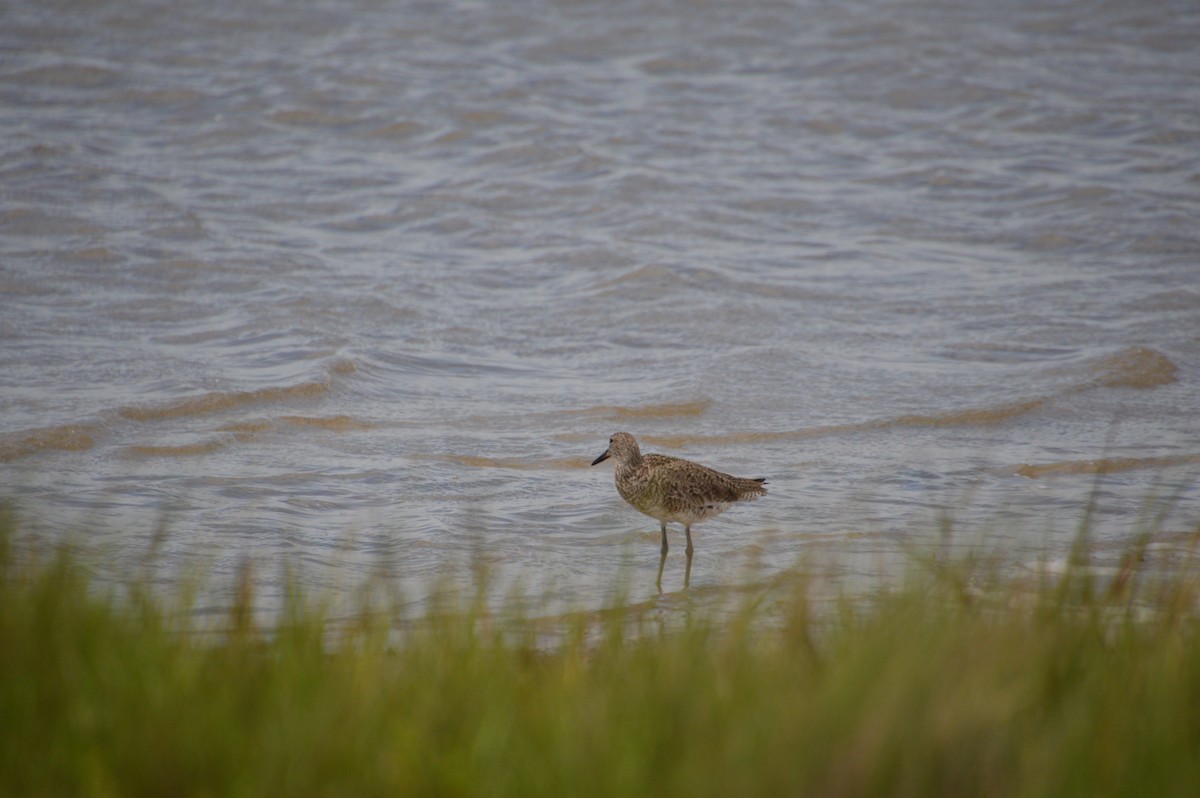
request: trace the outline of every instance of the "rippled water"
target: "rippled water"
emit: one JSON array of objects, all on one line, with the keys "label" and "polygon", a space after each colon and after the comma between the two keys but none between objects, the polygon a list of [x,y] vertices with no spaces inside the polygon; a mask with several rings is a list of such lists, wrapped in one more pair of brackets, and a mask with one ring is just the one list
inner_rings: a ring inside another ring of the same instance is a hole
[{"label": "rippled water", "polygon": [[[1200,8],[1190,2],[1106,3],[852,2],[654,2],[8,3],[0,13],[0,470],[34,537],[74,534],[112,563],[141,558],[161,523],[169,530],[158,556],[171,569],[207,568],[221,585],[249,558],[268,597],[280,592],[285,561],[313,588],[347,588],[381,569],[412,595],[488,563],[500,593],[517,584],[557,606],[600,606],[625,577],[632,602],[655,596],[658,526],[620,502],[609,465],[587,468],[614,430],[631,430],[647,449],[690,457],[740,475],[769,477],[771,495],[698,527],[692,589],[736,585],[817,557],[843,583],[866,589],[952,513],[964,538],[1024,564],[1063,556],[1092,495],[1100,542],[1121,547],[1171,498],[1162,529],[1187,531],[1200,515],[1200,101]],[[683,586],[683,554],[676,545],[662,578],[669,593]]]}]

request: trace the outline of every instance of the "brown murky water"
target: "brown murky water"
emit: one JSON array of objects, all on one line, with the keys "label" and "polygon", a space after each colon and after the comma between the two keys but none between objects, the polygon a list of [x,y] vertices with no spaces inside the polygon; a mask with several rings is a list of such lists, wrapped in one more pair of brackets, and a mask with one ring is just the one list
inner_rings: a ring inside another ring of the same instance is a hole
[{"label": "brown murky water", "polygon": [[[497,596],[518,585],[545,598],[544,610],[602,605],[625,578],[631,602],[654,600],[658,529],[619,501],[608,466],[586,467],[620,428],[655,449],[771,481],[771,496],[698,527],[693,589],[737,585],[817,555],[841,583],[866,590],[953,513],[963,541],[1004,553],[1015,566],[1063,556],[1091,496],[1098,540],[1113,549],[1129,541],[1167,497],[1166,530],[1190,529],[1200,515],[1200,7],[1184,2],[1069,4],[912,1],[891,3],[327,3],[9,3],[0,15],[0,469],[34,536],[77,535],[104,564],[140,559],[161,522],[170,530],[158,553],[165,570],[209,569],[215,607],[243,559],[254,559],[265,598],[280,594],[285,561],[314,589],[345,589],[382,569],[411,596],[443,578],[469,586],[472,557],[490,564]],[[664,588],[682,587],[682,557],[666,562]]]}]

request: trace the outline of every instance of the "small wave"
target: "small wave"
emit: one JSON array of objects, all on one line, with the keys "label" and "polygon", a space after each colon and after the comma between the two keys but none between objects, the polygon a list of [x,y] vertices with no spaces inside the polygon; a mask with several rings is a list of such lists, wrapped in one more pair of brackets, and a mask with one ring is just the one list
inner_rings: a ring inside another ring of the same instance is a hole
[{"label": "small wave", "polygon": [[983,426],[1001,423],[1041,408],[1048,400],[1044,397],[989,407],[962,410],[930,415],[906,415],[895,418],[863,423],[862,427],[868,429],[913,426]]},{"label": "small wave", "polygon": [[117,412],[120,417],[134,421],[145,422],[215,414],[236,408],[265,403],[280,403],[297,400],[310,400],[323,395],[331,389],[334,377],[347,375],[355,372],[356,368],[352,361],[340,360],[330,365],[327,378],[286,386],[261,388],[253,391],[215,392],[154,406],[129,406],[120,408]]},{"label": "small wave", "polygon": [[122,418],[143,422],[214,414],[238,407],[261,403],[283,402],[296,399],[311,399],[326,393],[331,385],[326,381],[316,381],[285,387],[270,387],[252,391],[230,392],[215,392],[158,406],[146,407],[131,406],[119,409],[118,413]]},{"label": "small wave", "polygon": [[219,432],[230,432],[235,434],[235,436],[244,436],[248,438],[265,431],[271,428],[272,424],[268,421],[264,420],[258,421],[240,422],[227,424],[217,428]]},{"label": "small wave", "polygon": [[0,436],[0,462],[10,462],[29,455],[48,450],[65,451],[85,451],[94,447],[98,429],[95,425],[75,424],[29,430]]},{"label": "small wave", "polygon": [[358,431],[374,429],[375,425],[357,420],[349,416],[341,415],[326,417],[313,417],[288,415],[280,417],[280,421],[291,425],[307,427],[314,427],[339,432]]},{"label": "small wave", "polygon": [[38,209],[22,208],[15,208],[0,213],[0,229],[7,234],[28,236],[75,235],[99,235],[105,231],[82,218],[68,214],[54,214],[44,212]]},{"label": "small wave", "polygon": [[442,455],[415,455],[416,459],[434,460],[478,468],[493,468],[523,470],[554,470],[582,468],[591,464],[591,458],[581,457],[543,459],[532,461],[509,459],[502,459],[473,455],[440,454]]},{"label": "small wave", "polygon": [[172,445],[130,445],[125,450],[133,454],[150,457],[186,457],[212,454],[225,448],[229,445],[228,441],[220,440],[210,440],[190,444]]},{"label": "small wave", "polygon": [[319,110],[301,109],[284,109],[272,113],[269,118],[274,122],[282,125],[306,127],[319,127],[348,126],[359,120],[354,117],[327,113]]},{"label": "small wave", "polygon": [[334,377],[338,377],[347,376],[356,373],[357,367],[354,361],[343,358],[333,361],[329,366],[329,374]]},{"label": "small wave", "polygon": [[675,273],[667,267],[658,265],[644,265],[632,269],[616,277],[602,281],[595,287],[605,289],[628,283],[669,283],[677,281]]},{"label": "small wave", "polygon": [[1159,469],[1200,463],[1200,454],[1136,458],[1104,458],[1089,460],[1054,462],[1036,465],[1022,464],[1011,469],[1011,473],[1032,479],[1058,475],[1103,474],[1142,469]]},{"label": "small wave", "polygon": [[847,427],[824,427],[774,432],[743,432],[714,435],[659,435],[649,434],[637,437],[644,442],[652,445],[673,448],[684,448],[696,444],[724,445],[728,444],[755,443],[790,440],[800,438],[817,436],[847,429]]},{"label": "small wave", "polygon": [[402,121],[383,125],[368,132],[366,136],[372,138],[409,139],[423,132],[425,128],[419,123],[408,121]]},{"label": "small wave", "polygon": [[226,433],[225,437],[187,444],[175,445],[148,445],[140,444],[127,446],[125,451],[137,455],[159,457],[182,457],[208,455],[224,449],[234,443],[250,443],[262,433],[277,428],[279,423],[301,427],[316,428],[340,432],[370,429],[374,426],[343,415],[327,417],[312,417],[289,415],[279,417],[277,421],[260,420],[227,424],[217,428],[217,432]]},{"label": "small wave", "polygon": [[679,416],[698,416],[706,412],[713,402],[706,399],[689,402],[656,404],[637,407],[629,407],[610,405],[604,405],[563,412],[571,414],[601,416],[616,419],[644,419],[667,418]]},{"label": "small wave", "polygon": [[75,262],[84,263],[105,264],[118,262],[122,260],[122,256],[105,247],[91,247],[63,254],[64,259]]},{"label": "small wave", "polygon": [[91,89],[109,86],[118,80],[120,73],[111,69],[78,63],[61,63],[28,69],[18,73],[0,77],[3,82],[26,86],[33,85]]},{"label": "small wave", "polygon": [[1177,379],[1178,368],[1168,357],[1155,350],[1143,347],[1133,347],[1100,359],[1093,366],[1094,371],[1099,373],[1095,383],[1103,387],[1122,388],[1151,388],[1174,383]]}]

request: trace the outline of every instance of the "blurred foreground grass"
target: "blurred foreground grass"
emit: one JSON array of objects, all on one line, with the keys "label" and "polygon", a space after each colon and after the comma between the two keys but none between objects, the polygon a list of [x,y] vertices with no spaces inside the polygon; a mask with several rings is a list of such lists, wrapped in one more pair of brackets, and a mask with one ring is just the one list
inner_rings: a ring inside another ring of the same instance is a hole
[{"label": "blurred foreground grass", "polygon": [[1143,578],[1133,552],[1118,577],[1101,586],[1083,568],[1030,586],[993,580],[985,591],[968,589],[970,564],[925,570],[925,577],[867,601],[814,609],[802,581],[759,593],[731,618],[691,618],[669,631],[648,631],[631,611],[579,616],[548,646],[539,622],[488,615],[478,608],[437,614],[398,631],[385,613],[372,612],[337,628],[298,599],[270,634],[254,628],[244,594],[220,634],[194,634],[185,611],[167,609],[136,586],[118,601],[97,588],[68,552],[31,562],[13,552],[16,531],[12,519],[0,521],[0,795],[820,795],[987,796],[1196,795],[1200,787],[1200,576],[1189,565],[1165,580]]}]

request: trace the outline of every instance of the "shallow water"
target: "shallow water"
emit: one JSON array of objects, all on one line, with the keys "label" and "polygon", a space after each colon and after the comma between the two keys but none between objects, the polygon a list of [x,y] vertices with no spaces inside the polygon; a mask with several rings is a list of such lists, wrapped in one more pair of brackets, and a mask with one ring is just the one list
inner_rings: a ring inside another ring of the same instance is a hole
[{"label": "shallow water", "polygon": [[[953,516],[960,541],[1001,553],[1017,567],[1063,556],[1090,501],[1096,539],[1113,551],[1129,543],[1169,498],[1161,529],[1187,531],[1200,518],[1200,94],[1200,11],[1194,3],[913,3],[326,3],[313,8],[239,3],[9,3],[0,26],[0,403],[0,470],[33,538],[76,535],[105,563],[136,563],[165,523],[156,563],[166,571],[206,570],[221,587],[250,559],[266,600],[281,594],[285,562],[314,590],[345,589],[380,571],[411,596],[444,579],[469,591],[474,567],[488,566],[498,595],[518,585],[546,600],[539,610],[603,605],[623,579],[632,602],[656,596],[658,526],[621,503],[608,465],[587,468],[614,430],[633,431],[646,449],[689,457],[739,475],[769,477],[771,495],[697,527],[693,590],[735,586],[816,558],[840,584],[867,590]],[[668,594],[683,587],[683,548],[677,544],[662,577]]]}]

